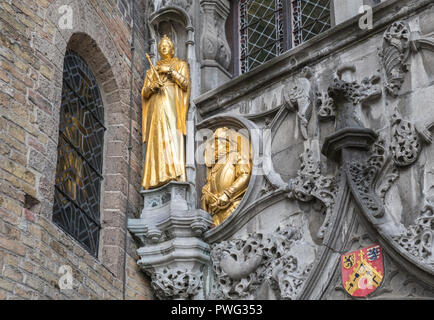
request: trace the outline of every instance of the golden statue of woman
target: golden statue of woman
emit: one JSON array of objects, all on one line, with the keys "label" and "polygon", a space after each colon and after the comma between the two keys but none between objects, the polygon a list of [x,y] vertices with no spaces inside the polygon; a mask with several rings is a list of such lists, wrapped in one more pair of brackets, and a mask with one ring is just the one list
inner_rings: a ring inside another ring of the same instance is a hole
[{"label": "golden statue of woman", "polygon": [[172,41],[165,35],[158,44],[158,49],[161,59],[147,71],[142,91],[142,111],[143,115],[142,130],[143,142],[147,143],[142,185],[146,189],[155,188],[163,185],[172,180],[186,181],[185,168],[185,157],[184,136],[186,132],[186,117],[189,104],[190,88],[190,77],[188,64],[174,56],[174,46]]},{"label": "golden statue of woman", "polygon": [[215,227],[220,224],[231,215],[234,210],[238,207],[247,189],[251,174],[251,149],[250,144],[247,138],[233,130],[224,127],[216,130],[212,138],[207,141],[205,152],[205,162],[207,169],[207,181],[202,190],[201,204],[203,209],[212,215]]}]

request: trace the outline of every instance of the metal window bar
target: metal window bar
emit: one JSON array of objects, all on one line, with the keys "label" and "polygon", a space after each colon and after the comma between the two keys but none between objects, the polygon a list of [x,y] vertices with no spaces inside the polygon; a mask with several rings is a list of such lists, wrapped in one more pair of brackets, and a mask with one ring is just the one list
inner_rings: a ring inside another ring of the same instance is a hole
[{"label": "metal window bar", "polygon": [[99,118],[95,114],[87,105],[83,100],[76,92],[70,84],[64,79],[63,78],[63,83],[65,83],[67,85],[71,92],[73,92],[74,96],[80,101],[82,107],[83,106],[88,111],[97,122],[104,130],[104,131],[108,130],[106,128]]},{"label": "metal window bar", "polygon": [[[93,166],[87,158],[80,152],[78,148],[73,145],[73,144],[64,133],[60,130],[59,129],[59,134],[68,145],[82,158],[97,175],[102,180],[104,179],[103,175],[95,168]],[[60,145],[59,146],[60,148]]]},{"label": "metal window bar", "polygon": [[[248,21],[249,15],[249,5],[256,1],[263,6],[263,1],[255,0],[238,0],[239,24],[238,33],[239,31],[240,46],[239,50],[240,72],[245,73],[249,71],[253,68],[290,49],[297,46],[323,32],[331,27],[330,0],[323,3],[319,0],[275,0],[272,7],[267,8],[272,11],[261,17],[254,17],[252,21]],[[249,31],[258,32],[256,29],[259,22],[264,21],[270,22],[274,14],[274,32],[267,34],[263,32],[259,34],[256,43],[249,43]],[[263,61],[257,59],[258,55],[262,50],[266,51],[271,47],[274,52],[267,52]],[[260,47],[251,49],[251,47],[257,47],[260,41],[265,43]],[[314,30],[318,24],[318,30]],[[267,37],[267,39],[261,38],[261,36]],[[309,8],[313,9],[306,13]],[[274,33],[275,39],[272,38]]]},{"label": "metal window bar", "polygon": [[[240,72],[244,73],[251,70],[252,66],[259,65],[282,53],[284,46],[284,34],[282,22],[283,14],[283,7],[282,0],[275,0],[271,2],[269,7],[264,6],[262,2],[257,1],[258,11],[249,13],[250,5],[254,4],[255,0],[240,0],[238,9],[240,16],[240,26],[239,30],[240,40]],[[263,61],[258,59],[258,55],[262,50],[265,51],[265,56]],[[262,16],[255,16],[262,7],[266,14]],[[250,42],[251,36],[257,34],[257,38],[255,43]],[[257,47],[260,42],[266,42],[261,47]],[[265,26],[258,23],[266,21]],[[250,16],[253,16],[252,21],[248,21]],[[273,51],[266,49],[271,47]],[[270,25],[273,30],[269,30]],[[268,33],[265,31],[268,29]]]},{"label": "metal window bar", "polygon": [[90,214],[79,205],[79,204],[60,188],[56,185],[55,184],[55,189],[59,192],[71,203],[77,208],[85,215],[87,219],[91,220],[98,228],[99,229],[101,229],[101,224],[93,218],[91,214]]}]

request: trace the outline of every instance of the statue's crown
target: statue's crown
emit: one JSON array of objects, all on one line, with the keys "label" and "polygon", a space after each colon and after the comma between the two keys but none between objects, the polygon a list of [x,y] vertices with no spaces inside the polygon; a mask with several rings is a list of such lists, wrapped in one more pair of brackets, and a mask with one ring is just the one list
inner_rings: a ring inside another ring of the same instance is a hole
[{"label": "statue's crown", "polygon": [[163,41],[169,42],[173,47],[173,43],[172,40],[168,37],[166,36],[168,35],[164,34],[160,41],[160,43],[165,42]]}]

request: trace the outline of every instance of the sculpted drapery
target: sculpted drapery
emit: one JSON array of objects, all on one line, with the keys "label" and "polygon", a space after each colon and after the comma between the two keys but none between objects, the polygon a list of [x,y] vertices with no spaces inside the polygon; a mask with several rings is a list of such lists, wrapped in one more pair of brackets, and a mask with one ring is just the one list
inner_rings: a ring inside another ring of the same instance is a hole
[{"label": "sculpted drapery", "polygon": [[156,188],[163,185],[172,180],[185,181],[185,157],[184,136],[186,132],[186,117],[189,103],[190,91],[190,77],[188,64],[174,56],[174,45],[168,37],[164,36],[157,47],[162,59],[156,63],[155,69],[151,68],[147,71],[142,91],[142,111],[143,115],[142,126],[142,132],[143,142],[147,143],[142,185],[146,189]]}]

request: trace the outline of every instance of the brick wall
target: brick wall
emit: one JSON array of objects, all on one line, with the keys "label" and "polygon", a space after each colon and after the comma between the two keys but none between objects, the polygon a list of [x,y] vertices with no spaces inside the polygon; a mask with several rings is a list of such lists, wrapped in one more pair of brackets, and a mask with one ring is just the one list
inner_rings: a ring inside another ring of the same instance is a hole
[{"label": "brick wall", "polygon": [[[129,234],[125,247],[125,215],[137,216],[141,208],[140,184],[142,153],[140,126],[140,90],[143,79],[145,43],[144,34],[144,1],[135,0],[135,54],[133,63],[130,45],[132,37],[132,2],[108,0],[1,0],[0,5],[0,299],[123,299],[124,273],[126,277],[125,295],[127,299],[152,299],[149,280],[137,267],[135,250],[137,246]],[[77,51],[88,63],[98,82],[103,98],[106,117],[105,151],[102,189],[100,250],[97,258],[92,257],[74,239],[52,223],[52,210],[57,153],[59,118],[62,84],[63,60],[67,47]],[[58,282],[61,276],[59,269],[63,264],[71,267],[75,281],[73,290],[60,289]],[[58,9],[67,4],[73,13],[72,30],[59,28],[59,20],[64,12]],[[133,65],[133,106],[130,102],[131,65]],[[132,128],[131,159],[128,147],[131,127]],[[127,258],[125,264],[124,251],[127,246]],[[128,186],[129,167],[131,179]]]}]

